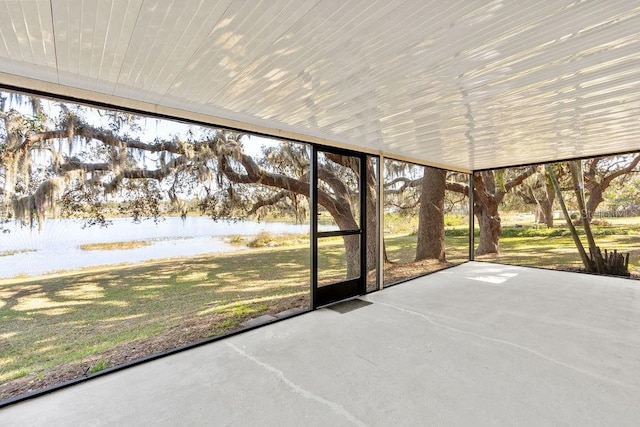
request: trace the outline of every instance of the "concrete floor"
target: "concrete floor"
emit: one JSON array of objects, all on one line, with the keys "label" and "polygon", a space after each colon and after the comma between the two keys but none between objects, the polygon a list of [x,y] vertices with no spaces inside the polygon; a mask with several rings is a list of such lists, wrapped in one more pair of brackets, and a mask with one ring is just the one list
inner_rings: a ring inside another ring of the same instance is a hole
[{"label": "concrete floor", "polygon": [[378,292],[362,298],[374,303],[342,314],[326,308],[71,387],[0,410],[0,426],[57,425],[72,426],[127,425],[297,426],[550,425],[640,425],[640,283],[634,281],[472,262]]}]

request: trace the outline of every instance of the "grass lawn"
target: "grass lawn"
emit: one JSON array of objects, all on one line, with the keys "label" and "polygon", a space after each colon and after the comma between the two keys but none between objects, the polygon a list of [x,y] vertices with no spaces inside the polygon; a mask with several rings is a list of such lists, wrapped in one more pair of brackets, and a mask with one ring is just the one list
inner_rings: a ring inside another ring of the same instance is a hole
[{"label": "grass lawn", "polygon": [[[407,263],[412,262],[415,258],[415,252],[417,244],[417,235],[410,234],[408,235],[397,235],[385,236],[385,245],[388,257],[390,261],[398,263]],[[463,262],[468,260],[468,236],[445,236],[446,257],[447,261],[456,262]]]},{"label": "grass lawn", "polygon": [[468,237],[459,233],[453,236],[445,235],[446,259],[446,263],[436,262],[433,260],[426,260],[418,263],[414,262],[417,243],[417,235],[412,233],[403,235],[385,235],[385,246],[390,263],[385,265],[384,274],[384,285],[386,286],[437,270],[447,266],[468,261]]},{"label": "grass lawn", "polygon": [[[35,278],[0,279],[0,400],[191,343],[239,329],[246,320],[266,314],[274,315],[287,310],[304,310],[309,308],[309,246],[287,236],[291,244],[282,246],[267,239],[265,246],[231,253],[152,261],[135,265],[112,266],[59,273]],[[505,227],[500,243],[500,256],[477,258],[511,264],[558,268],[581,265],[572,238],[559,227],[550,230]],[[427,263],[413,264],[417,235],[409,233],[385,235],[385,245],[390,263],[385,268],[385,284],[441,268],[442,264]],[[596,239],[601,248],[631,251],[631,269],[637,275],[640,271],[640,225],[623,225],[598,228]],[[337,277],[345,273],[344,248],[340,238],[323,239],[321,267],[324,277]],[[467,235],[454,227],[446,234],[447,262],[467,261]]]},{"label": "grass lawn", "polygon": [[[503,263],[507,264],[559,269],[565,268],[574,269],[584,267],[574,243],[566,227],[556,227],[552,229],[541,228],[505,227],[500,242],[500,255],[477,256],[476,259]],[[628,223],[606,226],[592,226],[596,243],[601,249],[611,251],[616,250],[623,253],[630,252],[629,271],[636,276],[640,275],[640,223]],[[588,252],[586,238],[581,234],[583,244]]]},{"label": "grass lawn", "polygon": [[[310,254],[308,243],[301,245],[296,239],[289,239],[294,244],[282,246],[267,246],[230,253],[154,261],[133,265],[112,266],[64,272],[33,278],[0,279],[0,400],[77,377],[97,372],[103,369],[239,329],[246,320],[266,314],[274,315],[287,310],[304,310],[309,308]],[[341,238],[325,238],[322,244],[321,269],[325,278],[337,278],[345,274],[344,249]],[[416,237],[405,239],[401,236],[390,240],[396,250],[407,251]]]},{"label": "grass lawn", "polygon": [[49,376],[70,376],[60,370],[73,372],[75,376],[234,330],[249,318],[296,308],[305,309],[309,303],[309,250],[306,245],[285,248],[245,250],[234,253],[157,261],[131,266],[116,266],[30,278],[0,280],[0,399],[7,398],[11,391],[6,382],[25,377],[41,386],[50,385]]}]

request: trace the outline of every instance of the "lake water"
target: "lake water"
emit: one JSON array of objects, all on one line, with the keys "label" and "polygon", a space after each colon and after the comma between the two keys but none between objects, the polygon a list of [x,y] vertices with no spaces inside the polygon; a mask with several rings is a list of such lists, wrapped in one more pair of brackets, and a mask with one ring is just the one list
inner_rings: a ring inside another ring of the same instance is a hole
[{"label": "lake water", "polygon": [[[263,223],[247,221],[232,223],[220,221],[216,222],[206,217],[187,217],[184,221],[178,217],[167,217],[155,224],[151,219],[135,225],[130,218],[116,218],[111,225],[105,228],[97,226],[83,228],[83,222],[78,220],[62,219],[47,220],[41,232],[14,224],[4,225],[10,231],[0,234],[0,253],[11,251],[31,251],[8,256],[0,256],[0,278],[12,277],[19,274],[33,276],[59,270],[68,270],[84,267],[125,263],[137,263],[153,259],[188,256],[237,250],[239,248],[226,243],[223,237],[231,235],[254,235],[264,231],[275,233],[291,233],[300,234],[309,232],[309,225],[273,222]],[[82,250],[78,247],[83,244],[133,241],[142,240],[151,242],[149,246],[124,250]]]}]

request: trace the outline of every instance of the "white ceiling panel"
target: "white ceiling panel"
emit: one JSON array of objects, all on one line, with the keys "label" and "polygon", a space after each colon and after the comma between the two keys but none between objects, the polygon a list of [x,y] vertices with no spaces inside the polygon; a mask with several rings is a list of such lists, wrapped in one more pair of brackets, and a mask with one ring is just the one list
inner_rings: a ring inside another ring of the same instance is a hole
[{"label": "white ceiling panel", "polygon": [[469,170],[546,161],[572,157],[640,150],[640,3],[636,0],[553,0],[538,2],[523,0],[344,0],[219,0],[72,0],[0,1],[0,82],[62,94],[137,106],[150,111],[174,112],[181,117],[250,128],[264,133],[357,148],[424,163]]},{"label": "white ceiling panel", "polygon": [[48,0],[40,1],[0,1],[0,66],[4,72],[20,75],[27,75],[32,78],[52,81],[56,81],[57,77],[55,48],[51,15],[51,7]]},{"label": "white ceiling panel", "polygon": [[142,0],[114,0],[97,2],[92,0],[51,0],[51,7],[55,32],[56,54],[59,80],[59,84],[110,93],[114,90],[121,72],[125,55],[128,51],[132,33],[136,26]]},{"label": "white ceiling panel", "polygon": [[[220,25],[224,26],[224,22],[220,22],[221,17],[230,5],[231,0],[213,2],[206,0],[197,1],[189,0],[180,1],[144,2],[140,11],[142,19],[137,24],[131,36],[131,40],[119,79],[120,87],[141,89],[161,98],[173,89],[183,85],[177,77],[188,67],[191,60],[198,60],[200,56],[196,53],[206,42],[207,37]],[[194,79],[196,73],[186,72]]]}]

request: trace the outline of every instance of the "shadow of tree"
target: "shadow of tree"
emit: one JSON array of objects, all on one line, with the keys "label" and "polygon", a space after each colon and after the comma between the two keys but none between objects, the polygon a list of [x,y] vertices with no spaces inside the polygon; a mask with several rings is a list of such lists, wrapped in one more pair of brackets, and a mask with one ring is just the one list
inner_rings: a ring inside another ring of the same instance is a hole
[{"label": "shadow of tree", "polygon": [[[131,355],[142,357],[238,329],[246,319],[266,314],[273,315],[291,309],[304,310],[309,308],[310,275],[308,247],[260,249],[197,257],[153,261],[136,265],[114,266],[88,271],[72,272],[35,278],[0,281],[0,320],[2,327],[0,339],[0,398],[7,398],[8,382],[25,378],[40,378],[42,385],[51,385],[41,380],[49,376],[56,377],[60,366],[72,364],[84,365],[102,355],[109,354],[113,364],[131,360]],[[127,352],[127,356],[113,354],[114,350]]]}]

